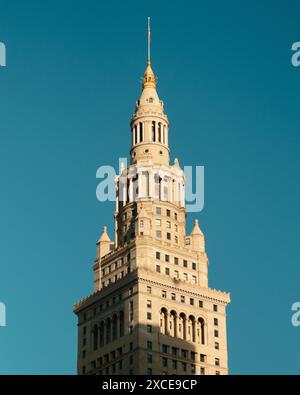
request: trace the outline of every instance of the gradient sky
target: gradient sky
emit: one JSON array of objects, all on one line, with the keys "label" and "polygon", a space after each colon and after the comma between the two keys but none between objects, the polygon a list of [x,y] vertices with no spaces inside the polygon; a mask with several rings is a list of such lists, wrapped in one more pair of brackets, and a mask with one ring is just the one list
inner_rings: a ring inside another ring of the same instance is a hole
[{"label": "gradient sky", "polygon": [[[146,17],[152,17],[152,63],[158,78],[158,89],[171,123],[170,140],[172,158],[178,157],[182,165],[205,165],[205,208],[197,217],[205,234],[210,264],[210,286],[231,292],[232,302],[228,309],[228,345],[230,374],[300,373],[300,328],[291,326],[291,304],[300,300],[299,232],[300,170],[299,102],[300,98],[300,69],[291,66],[291,44],[300,40],[299,20],[300,6],[297,1],[220,1],[216,2],[184,1],[42,1],[0,0],[0,40],[7,46],[7,67],[0,69],[0,299],[7,307],[7,328],[0,328],[0,373],[36,374],[76,373],[76,318],[72,312],[72,304],[92,291],[92,263],[95,256],[95,244],[105,223],[113,237],[113,203],[99,203],[96,199],[96,169],[103,164],[117,166],[119,157],[128,155],[130,144],[129,121],[141,89],[140,80],[146,66]],[[195,215],[189,215],[188,226],[190,232]]]}]

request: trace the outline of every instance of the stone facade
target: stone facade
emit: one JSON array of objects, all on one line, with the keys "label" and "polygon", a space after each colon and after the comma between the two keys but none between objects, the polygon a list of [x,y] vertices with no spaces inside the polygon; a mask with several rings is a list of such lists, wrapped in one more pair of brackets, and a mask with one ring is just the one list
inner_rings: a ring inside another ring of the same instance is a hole
[{"label": "stone facade", "polygon": [[156,79],[149,60],[144,77],[141,98],[137,101],[135,112],[131,120],[132,146],[130,151],[131,163],[127,169],[123,168],[116,181],[115,240],[111,241],[105,227],[97,245],[97,254],[94,264],[94,294],[75,304],[74,310],[78,317],[78,374],[221,374],[228,374],[226,331],[226,306],[229,302],[229,294],[208,287],[208,260],[205,249],[205,239],[196,219],[191,235],[186,235],[185,177],[177,159],[170,166],[170,151],[168,142],[169,122],[164,112],[164,103],[159,99],[156,89]]}]

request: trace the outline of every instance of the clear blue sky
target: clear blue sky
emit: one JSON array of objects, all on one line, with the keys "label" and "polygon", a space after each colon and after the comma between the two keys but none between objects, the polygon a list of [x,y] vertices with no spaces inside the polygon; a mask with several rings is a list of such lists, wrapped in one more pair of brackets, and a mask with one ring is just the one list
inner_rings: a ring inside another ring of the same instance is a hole
[{"label": "clear blue sky", "polygon": [[[300,96],[300,70],[291,66],[291,44],[300,40],[299,18],[300,7],[297,1],[225,1],[211,2],[189,1],[48,1],[27,1],[1,0],[0,39],[7,46],[7,67],[0,69],[0,299],[7,307],[7,328],[0,328],[0,373],[76,373],[76,319],[72,312],[73,302],[92,292],[92,264],[95,254],[95,243],[105,223],[113,236],[113,203],[101,204],[95,198],[97,167],[103,164],[117,165],[117,158],[128,154],[130,143],[129,121],[141,89],[140,80],[146,65],[146,17],[152,16],[152,61],[159,83],[159,92],[171,122],[170,137],[172,157],[178,156],[182,165],[205,165],[205,208],[198,218],[206,236],[210,265],[210,286],[231,292],[232,303],[228,309],[228,338],[230,373],[299,373],[300,329],[291,326],[291,303],[300,300],[299,230],[300,170],[299,102]],[[195,216],[191,214],[188,221],[189,232]]]}]

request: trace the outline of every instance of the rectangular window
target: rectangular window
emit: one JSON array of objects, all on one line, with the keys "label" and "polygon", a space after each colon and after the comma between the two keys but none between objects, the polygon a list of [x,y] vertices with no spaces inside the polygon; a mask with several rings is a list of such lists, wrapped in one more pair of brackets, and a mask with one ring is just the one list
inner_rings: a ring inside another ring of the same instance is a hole
[{"label": "rectangular window", "polygon": [[187,359],[188,357],[188,351],[184,349],[181,350],[182,356],[183,358]]},{"label": "rectangular window", "polygon": [[195,262],[192,262],[192,269],[195,270],[197,269],[197,266]]},{"label": "rectangular window", "polygon": [[165,273],[166,275],[170,275],[170,269],[169,268],[165,268]]},{"label": "rectangular window", "polygon": [[213,311],[216,312],[218,311],[218,306],[217,305],[213,305]]},{"label": "rectangular window", "polygon": [[156,221],[155,222],[157,227],[161,227],[161,219],[156,219]]},{"label": "rectangular window", "polygon": [[152,341],[147,341],[147,348],[148,350],[152,350]]},{"label": "rectangular window", "polygon": [[176,360],[172,360],[172,367],[173,369],[177,369],[177,361]]},{"label": "rectangular window", "polygon": [[188,274],[186,273],[183,274],[183,279],[186,281],[188,281]]},{"label": "rectangular window", "polygon": [[192,298],[190,298],[190,305],[194,305],[194,299]]},{"label": "rectangular window", "polygon": [[160,252],[156,252],[156,259],[160,260]]},{"label": "rectangular window", "polygon": [[186,362],[182,362],[182,370],[185,371],[187,370],[187,366]]},{"label": "rectangular window", "polygon": [[133,349],[133,342],[130,342],[130,351],[134,350]]},{"label": "rectangular window", "polygon": [[185,303],[185,296],[181,296],[180,299],[181,303]]},{"label": "rectangular window", "polygon": [[215,337],[219,337],[219,334],[218,330],[214,330],[214,335]]},{"label": "rectangular window", "polygon": [[170,256],[169,255],[165,255],[165,262],[170,262]]},{"label": "rectangular window", "polygon": [[178,237],[176,235],[175,238],[174,237],[175,240],[176,245],[178,242]]},{"label": "rectangular window", "polygon": [[175,347],[172,347],[172,354],[173,356],[177,356],[177,350],[179,350]]},{"label": "rectangular window", "polygon": [[161,208],[160,207],[156,207],[156,214],[160,215],[161,213]]},{"label": "rectangular window", "polygon": [[196,352],[191,351],[191,358],[194,362],[196,359]]},{"label": "rectangular window", "polygon": [[167,240],[171,240],[171,233],[167,232],[166,236],[167,238]]},{"label": "rectangular window", "polygon": [[147,319],[150,320],[152,319],[152,314],[149,312],[147,312]]},{"label": "rectangular window", "polygon": [[171,215],[171,213],[169,209],[166,210],[166,214],[169,218]]},{"label": "rectangular window", "polygon": [[203,301],[200,300],[199,303],[199,307],[202,308],[203,308]]},{"label": "rectangular window", "polygon": [[167,228],[171,228],[171,223],[172,222],[168,221],[166,222]]},{"label": "rectangular window", "polygon": [[171,300],[175,301],[176,299],[176,295],[177,294],[173,293],[171,295]]},{"label": "rectangular window", "polygon": [[220,362],[219,358],[215,358],[215,364],[216,366],[220,366]]},{"label": "rectangular window", "polygon": [[140,227],[143,228],[144,226],[144,221],[142,220],[140,220]]},{"label": "rectangular window", "polygon": [[183,267],[187,267],[186,268],[188,267],[188,264],[187,260],[183,260]]},{"label": "rectangular window", "polygon": [[205,375],[205,368],[203,367],[200,368],[200,373],[201,375]]},{"label": "rectangular window", "polygon": [[197,277],[196,276],[192,276],[192,283],[195,284],[197,283]]},{"label": "rectangular window", "polygon": [[160,266],[158,265],[156,265],[156,272],[160,273],[161,269],[160,271]]},{"label": "rectangular window", "polygon": [[152,304],[151,300],[147,300],[147,308],[151,308],[152,306]]},{"label": "rectangular window", "polygon": [[191,370],[192,374],[195,374],[196,372],[196,366],[193,364],[191,364]]},{"label": "rectangular window", "polygon": [[174,276],[178,279],[179,277],[179,273],[176,269],[174,272]]},{"label": "rectangular window", "polygon": [[162,297],[165,298],[167,297],[167,292],[163,290],[162,293]]},{"label": "rectangular window", "polygon": [[178,217],[177,213],[174,213],[174,217],[176,221],[178,218]]},{"label": "rectangular window", "polygon": [[219,343],[217,342],[215,342],[215,349],[218,350],[219,350]]},{"label": "rectangular window", "polygon": [[153,369],[149,368],[147,370],[147,375],[152,375],[152,370]]},{"label": "rectangular window", "polygon": [[151,287],[149,286],[147,286],[147,293],[150,294],[151,294]]},{"label": "rectangular window", "polygon": [[168,359],[164,357],[162,359],[162,365],[163,367],[167,367],[168,365]]},{"label": "rectangular window", "polygon": [[162,234],[161,236],[161,231],[156,231],[156,236],[157,238],[161,238]]},{"label": "rectangular window", "polygon": [[216,375],[220,375],[220,372],[218,371],[215,372]]},{"label": "rectangular window", "polygon": [[169,346],[164,344],[162,346],[162,352],[164,353],[168,353],[169,349]]},{"label": "rectangular window", "polygon": [[200,362],[204,362],[205,364],[206,360],[206,355],[204,354],[200,354]]},{"label": "rectangular window", "polygon": [[179,261],[178,257],[174,257],[174,264],[177,265],[178,265]]},{"label": "rectangular window", "polygon": [[152,364],[152,354],[147,354],[147,362],[148,364]]},{"label": "rectangular window", "polygon": [[152,325],[147,325],[147,333],[152,333]]},{"label": "rectangular window", "polygon": [[214,325],[217,326],[218,326],[218,319],[216,318],[214,318]]},{"label": "rectangular window", "polygon": [[178,232],[178,225],[176,224],[173,226],[175,227],[175,231]]}]

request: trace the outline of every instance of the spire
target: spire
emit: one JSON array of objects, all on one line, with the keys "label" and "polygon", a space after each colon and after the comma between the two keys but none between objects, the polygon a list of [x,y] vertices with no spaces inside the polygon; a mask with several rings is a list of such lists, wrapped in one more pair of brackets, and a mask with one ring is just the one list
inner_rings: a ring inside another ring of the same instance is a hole
[{"label": "spire", "polygon": [[191,235],[202,235],[203,237],[203,234],[199,226],[199,223],[197,219],[195,219],[194,223],[194,227],[191,233]]},{"label": "spire", "polygon": [[99,242],[110,242],[110,239],[107,233],[107,228],[108,227],[104,226],[102,235],[101,236],[99,240]]},{"label": "spire", "polygon": [[146,70],[144,74],[143,83],[143,88],[144,90],[147,86],[148,87],[156,88],[156,79],[153,71],[151,65],[151,40],[150,21],[150,17],[148,17],[148,53],[147,66]]}]

